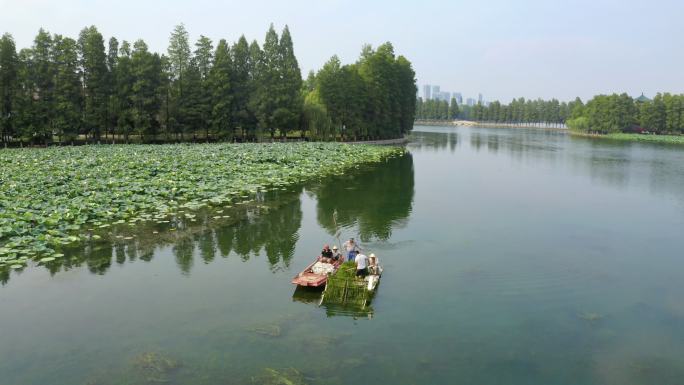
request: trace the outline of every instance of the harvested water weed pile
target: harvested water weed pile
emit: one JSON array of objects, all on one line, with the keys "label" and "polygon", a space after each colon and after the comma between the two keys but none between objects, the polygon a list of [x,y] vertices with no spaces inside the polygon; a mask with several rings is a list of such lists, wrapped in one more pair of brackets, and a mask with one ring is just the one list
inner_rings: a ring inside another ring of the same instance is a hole
[{"label": "harvested water weed pile", "polygon": [[366,281],[356,278],[356,264],[353,262],[346,262],[340,266],[337,272],[328,278],[323,300],[327,303],[348,304],[353,305],[364,306],[369,300],[372,294],[366,287]]},{"label": "harvested water weed pile", "polygon": [[187,212],[211,205],[223,205],[251,199],[260,192],[343,172],[366,163],[378,162],[403,152],[402,148],[328,143],[291,143],[285,144],[210,144],[91,146],[41,149],[7,149],[0,151],[0,268],[20,269],[32,260],[45,264],[64,256],[59,251],[61,246],[98,236],[97,232],[114,224],[131,224],[147,221],[161,222],[181,211]]}]

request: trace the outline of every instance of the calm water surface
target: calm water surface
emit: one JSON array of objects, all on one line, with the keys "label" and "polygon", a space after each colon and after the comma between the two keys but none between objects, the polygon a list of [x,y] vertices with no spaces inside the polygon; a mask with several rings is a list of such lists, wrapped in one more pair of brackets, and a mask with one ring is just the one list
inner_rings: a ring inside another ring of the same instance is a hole
[{"label": "calm water surface", "polygon": [[[0,384],[146,384],[162,381],[172,384],[230,384],[275,383],[275,372],[306,384],[682,384],[684,372],[684,148],[580,139],[556,131],[434,127],[416,127],[407,156],[343,176],[261,195],[251,204],[208,212],[175,223],[114,229],[113,242],[96,242],[71,252],[65,265],[32,268],[0,277]],[[295,292],[289,280],[315,256],[323,243],[335,243],[334,210],[344,237],[360,237],[365,248],[381,257],[386,272],[370,309],[317,308],[317,293]]]}]

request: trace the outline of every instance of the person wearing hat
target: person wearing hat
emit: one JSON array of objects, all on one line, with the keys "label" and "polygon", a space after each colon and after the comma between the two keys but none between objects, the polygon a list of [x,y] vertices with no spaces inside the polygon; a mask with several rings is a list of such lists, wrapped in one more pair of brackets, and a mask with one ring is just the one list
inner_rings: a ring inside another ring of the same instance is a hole
[{"label": "person wearing hat", "polygon": [[333,254],[332,259],[335,261],[337,261],[341,259],[342,257],[341,253],[338,250],[338,248],[335,244],[332,249]]},{"label": "person wearing hat", "polygon": [[378,267],[376,254],[372,253],[369,255],[368,268],[369,274],[378,274]]}]

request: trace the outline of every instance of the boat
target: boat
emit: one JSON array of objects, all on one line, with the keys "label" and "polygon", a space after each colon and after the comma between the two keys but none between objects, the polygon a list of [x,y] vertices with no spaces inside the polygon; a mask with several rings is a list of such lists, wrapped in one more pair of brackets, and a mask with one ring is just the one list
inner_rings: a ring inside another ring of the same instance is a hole
[{"label": "boat", "polygon": [[336,274],[329,276],[320,304],[330,304],[359,307],[364,310],[370,303],[378,286],[383,270],[378,258],[373,256],[369,262],[368,271],[368,275],[362,279],[356,277],[356,270],[354,264],[342,266]]},{"label": "boat", "polygon": [[329,275],[334,274],[342,263],[342,259],[331,262],[326,262],[320,261],[318,257],[317,259],[305,268],[305,269],[292,279],[292,284],[305,287],[313,287],[320,288],[326,285]]}]

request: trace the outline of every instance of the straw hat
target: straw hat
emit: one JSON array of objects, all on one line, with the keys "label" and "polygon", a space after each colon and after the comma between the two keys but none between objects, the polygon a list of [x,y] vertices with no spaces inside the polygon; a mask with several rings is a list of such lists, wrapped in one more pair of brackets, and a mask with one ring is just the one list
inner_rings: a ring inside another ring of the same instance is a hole
[{"label": "straw hat", "polygon": [[338,248],[335,244],[332,249],[335,250],[339,249]]},{"label": "straw hat", "polygon": [[372,252],[369,256],[369,258],[373,259],[376,258],[375,254],[373,253]]}]

